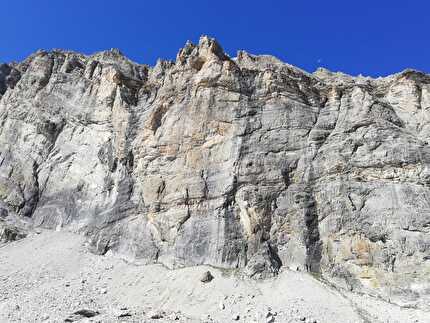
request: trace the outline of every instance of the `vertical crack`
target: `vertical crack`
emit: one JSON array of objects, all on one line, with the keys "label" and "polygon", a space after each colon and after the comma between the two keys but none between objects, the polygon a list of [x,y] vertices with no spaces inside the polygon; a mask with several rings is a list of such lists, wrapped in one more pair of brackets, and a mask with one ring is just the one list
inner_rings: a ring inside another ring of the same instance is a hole
[{"label": "vertical crack", "polygon": [[308,272],[320,273],[320,266],[322,255],[322,244],[320,239],[319,226],[319,220],[313,189],[311,184],[312,172],[312,165],[310,168],[308,175],[305,180],[305,187],[301,196],[302,198],[302,202],[305,227],[304,236],[306,251],[305,267]]}]

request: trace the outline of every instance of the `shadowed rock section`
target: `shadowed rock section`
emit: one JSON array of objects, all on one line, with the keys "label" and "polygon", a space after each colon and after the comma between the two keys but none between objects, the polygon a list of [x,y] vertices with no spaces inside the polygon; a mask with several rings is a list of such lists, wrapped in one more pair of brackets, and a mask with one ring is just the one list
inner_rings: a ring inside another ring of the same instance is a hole
[{"label": "shadowed rock section", "polygon": [[383,78],[354,77],[321,69],[310,74],[269,56],[255,56],[242,51],[231,59],[214,39],[202,37],[198,45],[188,43],[179,52],[175,62],[158,61],[154,68],[132,62],[115,49],[88,56],[66,51],[38,52],[21,63],[0,65],[0,216],[9,219],[26,217],[33,225],[56,229],[66,228],[87,235],[93,251],[100,254],[114,253],[137,263],[162,263],[171,268],[203,264],[226,268],[244,268],[247,275],[258,278],[274,275],[283,267],[306,270],[317,273],[340,286],[379,295],[403,304],[426,307],[429,302],[430,278],[430,202],[429,190],[430,76],[411,70]]}]

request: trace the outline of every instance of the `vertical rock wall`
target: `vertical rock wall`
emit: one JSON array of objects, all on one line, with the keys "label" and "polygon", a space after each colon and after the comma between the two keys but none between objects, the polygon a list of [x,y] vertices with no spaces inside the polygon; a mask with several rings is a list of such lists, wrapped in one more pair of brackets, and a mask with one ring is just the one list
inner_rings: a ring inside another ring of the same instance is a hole
[{"label": "vertical rock wall", "polygon": [[430,76],[410,70],[388,77],[376,79],[349,76],[320,69],[312,75],[269,56],[254,56],[242,51],[232,60],[213,39],[202,37],[198,45],[188,44],[179,52],[175,62],[160,61],[152,68],[131,62],[116,49],[88,56],[64,51],[38,52],[19,64],[0,65],[0,216],[5,219],[26,218],[35,225],[55,229],[69,229],[88,235],[93,251],[101,254],[113,252],[138,263],[160,262],[170,267],[204,264],[227,268],[243,268],[250,277],[266,277],[277,273],[281,267],[308,270],[347,288],[378,294],[400,303],[427,306],[430,287],[430,194],[429,186]]}]

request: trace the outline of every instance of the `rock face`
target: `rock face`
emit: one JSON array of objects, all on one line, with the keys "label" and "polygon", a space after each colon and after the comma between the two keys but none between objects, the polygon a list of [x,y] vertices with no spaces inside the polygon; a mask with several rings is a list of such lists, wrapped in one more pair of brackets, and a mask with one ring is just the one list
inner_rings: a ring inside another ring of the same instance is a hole
[{"label": "rock face", "polygon": [[171,267],[205,264],[226,268],[242,268],[251,277],[266,277],[277,273],[281,267],[308,270],[338,285],[379,295],[396,302],[425,307],[430,303],[430,147],[430,76],[411,70],[383,78],[353,77],[320,69],[312,75],[269,56],[255,56],[240,51],[235,59],[228,57],[217,42],[203,36],[197,46],[189,43],[178,53],[176,62],[160,61],[153,67],[132,63],[116,49],[88,56],[66,51],[38,52],[22,62],[0,65],[0,216],[4,218],[27,218],[34,226],[57,229],[65,228],[88,235],[94,252],[102,254],[111,252],[138,263],[159,262]]}]

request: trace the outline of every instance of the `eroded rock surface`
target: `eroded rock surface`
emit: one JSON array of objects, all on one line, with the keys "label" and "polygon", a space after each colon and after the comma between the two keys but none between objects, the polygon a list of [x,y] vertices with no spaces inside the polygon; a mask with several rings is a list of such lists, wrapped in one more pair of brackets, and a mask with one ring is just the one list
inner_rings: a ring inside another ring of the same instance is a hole
[{"label": "eroded rock surface", "polygon": [[0,219],[0,245],[19,240],[25,238],[27,235],[25,231],[24,231],[19,227],[10,224]]},{"label": "eroded rock surface", "polygon": [[38,52],[19,64],[2,64],[0,70],[0,217],[26,217],[35,226],[56,229],[66,228],[88,235],[94,252],[102,254],[110,252],[139,263],[161,263],[171,268],[203,264],[226,268],[243,268],[250,277],[274,276],[281,268],[297,268],[321,274],[327,280],[350,289],[376,294],[397,303],[426,307],[430,299],[430,149],[428,145],[430,130],[430,76],[413,70],[378,79],[350,76],[321,69],[312,75],[269,56],[254,56],[242,51],[231,59],[213,39],[202,37],[198,45],[188,43],[178,54],[175,62],[160,61],[152,68],[131,62],[116,49],[89,56],[64,51]]}]

